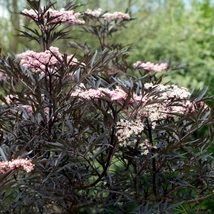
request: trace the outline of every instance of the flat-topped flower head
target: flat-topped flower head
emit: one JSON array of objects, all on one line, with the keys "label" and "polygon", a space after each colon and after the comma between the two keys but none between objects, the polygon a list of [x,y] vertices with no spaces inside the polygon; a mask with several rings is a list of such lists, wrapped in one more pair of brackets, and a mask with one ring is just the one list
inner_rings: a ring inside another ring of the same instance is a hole
[{"label": "flat-topped flower head", "polygon": [[[130,104],[137,103],[141,102],[139,103],[145,102],[146,104],[148,100],[158,99],[159,100],[169,100],[170,98],[170,102],[173,100],[185,99],[189,98],[191,94],[190,93],[186,88],[179,88],[178,86],[174,85],[164,85],[162,84],[154,85],[151,83],[146,83],[144,86],[145,89],[149,91],[150,90],[156,91],[158,95],[158,98],[154,96],[156,96],[157,95],[152,95],[147,98],[147,96],[138,95],[134,93],[133,92],[132,96],[129,101]],[[105,88],[99,87],[101,88],[93,89],[87,89],[89,90],[82,89],[78,89],[74,92],[73,92],[71,96],[77,96],[81,98],[86,99],[101,98],[107,95],[108,95],[112,102],[113,101],[124,101],[126,100],[128,95],[127,94],[124,90],[118,87],[118,88],[111,90],[107,88]]]},{"label": "flat-topped flower head", "polygon": [[[180,88],[176,85],[168,85],[158,84],[146,83],[144,86],[147,91],[151,90],[158,93],[153,95],[149,96],[148,101],[143,107],[141,111],[139,111],[139,115],[140,113],[143,118],[148,118],[153,122],[160,120],[163,120],[173,116],[174,113],[184,114],[188,112],[191,112],[194,108],[194,103],[192,103],[189,99],[191,95],[191,94],[186,88],[182,87]],[[155,100],[158,102],[153,102],[153,100]]]},{"label": "flat-topped flower head", "polygon": [[169,85],[159,84],[145,83],[144,87],[148,90],[151,89],[152,89],[159,92],[159,95],[161,99],[172,98],[182,99],[186,99],[190,97],[191,93],[189,92],[187,88],[183,87],[179,87],[176,85]]},{"label": "flat-topped flower head", "polygon": [[26,171],[28,173],[32,171],[34,167],[34,166],[31,161],[32,160],[24,159],[14,159],[16,160],[8,161],[0,162],[0,174],[2,174],[12,170],[17,170],[15,169]]},{"label": "flat-topped flower head", "polygon": [[87,9],[85,12],[85,14],[90,16],[95,17],[97,18],[101,16],[102,12],[102,9],[100,8],[95,10]]},{"label": "flat-topped flower head", "polygon": [[147,71],[156,72],[161,72],[167,69],[168,68],[168,64],[166,63],[155,64],[150,62],[142,63],[144,62],[138,61],[135,63],[133,64],[135,65],[133,65],[135,69],[143,70]]},{"label": "flat-topped flower head", "polygon": [[100,9],[90,10],[92,9],[87,9],[85,12],[85,14],[96,18],[102,18],[107,21],[124,20],[129,20],[131,19],[129,14],[128,13],[118,12],[111,13],[107,12],[107,13],[102,12],[102,9],[98,8]]},{"label": "flat-topped flower head", "polygon": [[112,13],[107,13],[103,14],[104,20],[110,21],[119,20],[129,20],[131,19],[128,13],[119,12],[116,12]]},{"label": "flat-topped flower head", "polygon": [[[50,47],[49,50],[44,51],[46,52],[36,52],[29,50],[28,50],[25,52],[17,55],[17,56],[20,60],[20,64],[25,67],[30,69],[34,72],[45,72],[46,70],[46,68],[52,68],[60,65],[62,63],[60,62],[62,59],[62,55],[57,47]],[[69,66],[73,66],[77,64],[78,60],[72,55],[71,55],[67,57],[67,61],[69,61]]]},{"label": "flat-topped flower head", "polygon": [[[123,90],[119,88],[117,88],[113,90],[107,89],[109,88],[103,88],[102,87],[95,89],[91,89],[85,90],[79,89],[72,93],[71,96],[74,97],[79,97],[85,99],[89,99],[102,98],[106,96],[108,96],[109,97],[111,101],[120,102],[122,101],[123,103],[127,98],[127,93]],[[142,96],[139,96],[135,94],[130,100],[130,103],[132,103],[136,101],[140,101],[142,98]]]},{"label": "flat-topped flower head", "polygon": [[[79,12],[75,12],[72,10],[67,10],[61,9],[60,11],[49,8],[44,14],[43,17],[46,21],[47,26],[48,25],[50,24],[63,23],[78,24],[82,24],[86,23],[84,21],[79,19],[80,14]],[[29,9],[24,9],[22,12],[23,15],[27,17],[29,17],[37,21],[39,20],[39,16],[40,14],[39,12],[32,9],[28,10]]]}]

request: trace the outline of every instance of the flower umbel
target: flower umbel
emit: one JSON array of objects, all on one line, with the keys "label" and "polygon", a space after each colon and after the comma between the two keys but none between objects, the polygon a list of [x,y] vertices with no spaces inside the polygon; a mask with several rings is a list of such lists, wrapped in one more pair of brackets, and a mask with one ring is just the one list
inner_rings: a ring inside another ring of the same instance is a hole
[{"label": "flower umbel", "polygon": [[84,12],[86,13],[84,14],[89,15],[93,17],[99,18],[100,17],[102,13],[102,9],[100,8],[95,10],[88,9]]},{"label": "flower umbel", "polygon": [[24,159],[17,159],[10,161],[0,162],[0,174],[6,173],[6,172],[17,169],[26,171],[28,173],[32,171],[34,167],[34,166],[31,161],[32,160]]},{"label": "flower umbel", "polygon": [[[78,19],[80,15],[80,13],[76,12],[76,13],[72,10],[67,11],[63,9],[60,10],[60,11],[49,8],[45,13],[44,12],[43,19],[47,21],[46,22],[47,25],[59,23],[63,23],[78,24],[82,24],[86,23],[82,20]],[[28,17],[32,18],[37,21],[39,20],[39,12],[32,9],[28,10],[29,9],[26,9],[22,11],[22,14]],[[49,20],[50,18],[50,22]]]},{"label": "flower umbel", "polygon": [[128,13],[118,12],[117,11],[113,13],[102,13],[102,8],[101,10],[100,8],[95,10],[87,9],[85,12],[85,14],[96,18],[102,18],[107,21],[124,20],[129,20],[131,19],[129,14]]},{"label": "flower umbel", "polygon": [[167,69],[168,68],[168,64],[166,63],[155,64],[150,62],[142,63],[144,62],[138,61],[135,63],[133,64],[135,65],[133,65],[135,69],[146,70],[144,71],[158,72],[162,72],[162,71]]},{"label": "flower umbel", "polygon": [[[49,68],[61,65],[60,59],[61,61],[62,59],[62,55],[57,47],[52,47],[52,45],[49,49],[44,52],[37,52],[31,51],[29,50],[23,53],[17,55],[17,56],[20,60],[20,64],[25,67],[31,69],[32,69],[33,72],[42,72],[40,71],[46,72],[46,68],[48,67]],[[69,66],[74,66],[78,62],[76,58],[72,55],[68,55],[70,56],[67,56],[67,60],[69,63],[70,61]],[[72,59],[71,61],[69,60]]]}]

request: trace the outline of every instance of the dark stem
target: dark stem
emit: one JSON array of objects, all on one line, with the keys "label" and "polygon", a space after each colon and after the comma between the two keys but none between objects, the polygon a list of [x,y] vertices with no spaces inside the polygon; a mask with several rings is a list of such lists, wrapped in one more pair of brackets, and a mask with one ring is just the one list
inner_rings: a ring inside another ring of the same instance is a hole
[{"label": "dark stem", "polygon": [[149,139],[150,143],[152,146],[151,152],[152,154],[152,175],[153,191],[155,196],[157,196],[156,181],[156,171],[157,173],[156,166],[156,157],[153,155],[155,155],[155,151],[153,147],[154,147],[152,136],[152,129],[150,124],[148,118],[146,120],[148,127]]},{"label": "dark stem", "polygon": [[[111,142],[110,144],[112,145],[109,149],[106,162],[105,166],[102,168],[104,168],[102,172],[97,179],[93,183],[86,185],[80,188],[85,189],[86,189],[96,185],[96,184],[100,182],[103,177],[104,176],[105,176],[108,169],[111,163],[111,161],[113,157],[116,145],[115,136],[115,131],[116,131],[114,126],[113,125],[111,132]],[[117,113],[112,106],[110,106],[114,118],[114,122],[116,122],[117,118]]]},{"label": "dark stem", "polygon": [[52,115],[53,111],[52,106],[53,104],[51,98],[52,100],[52,77],[50,73],[49,74],[49,96],[51,96],[47,99],[49,99],[49,116],[48,120],[49,118],[48,125],[48,131],[50,137],[51,135],[52,120]]}]

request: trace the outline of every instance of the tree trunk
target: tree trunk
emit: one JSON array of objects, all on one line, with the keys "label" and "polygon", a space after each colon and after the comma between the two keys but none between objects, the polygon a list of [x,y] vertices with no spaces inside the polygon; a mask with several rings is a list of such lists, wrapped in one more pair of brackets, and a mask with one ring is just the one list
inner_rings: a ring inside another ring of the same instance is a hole
[{"label": "tree trunk", "polygon": [[11,0],[13,1],[8,1],[7,4],[8,11],[10,12],[10,18],[12,26],[12,29],[15,29],[12,32],[12,36],[10,46],[10,52],[15,53],[17,53],[19,41],[19,37],[15,36],[16,34],[17,36],[17,31],[20,30],[20,16],[17,14],[21,11],[19,11],[18,2],[17,0]]}]

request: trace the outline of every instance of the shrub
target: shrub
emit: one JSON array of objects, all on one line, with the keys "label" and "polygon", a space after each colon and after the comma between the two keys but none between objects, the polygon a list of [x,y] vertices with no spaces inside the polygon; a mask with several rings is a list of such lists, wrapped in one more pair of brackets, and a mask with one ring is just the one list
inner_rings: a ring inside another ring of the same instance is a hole
[{"label": "shrub", "polygon": [[[160,212],[169,213],[181,209],[188,211],[199,209],[201,202],[213,197],[213,168],[212,163],[213,157],[208,150],[213,142],[212,126],[213,120],[210,107],[204,103],[211,98],[206,96],[207,89],[193,93],[184,88],[164,83],[164,77],[175,69],[169,61],[158,64],[137,62],[132,65],[127,62],[129,48],[116,44],[108,44],[108,38],[128,21],[132,20],[128,13],[116,12],[112,13],[104,12],[100,9],[83,12],[74,12],[78,9],[72,1],[61,10],[56,10],[52,3],[42,8],[40,1],[32,1],[28,0],[29,8],[20,13],[33,21],[36,28],[27,28],[19,33],[23,36],[38,43],[38,50],[34,51],[29,50],[15,56],[1,57],[0,63],[2,96],[0,124],[1,136],[1,150],[2,166],[9,164],[9,159],[19,161],[26,157],[33,171],[26,173],[13,168],[8,171],[1,172],[1,208],[4,213],[137,213],[156,213]],[[61,54],[58,48],[53,46],[55,41],[67,39],[67,32],[77,24],[84,32],[97,38],[99,48],[94,51],[90,46],[73,41],[73,47],[79,48],[80,55],[73,53]],[[197,132],[203,128],[207,129],[207,136],[197,136]]]}]

